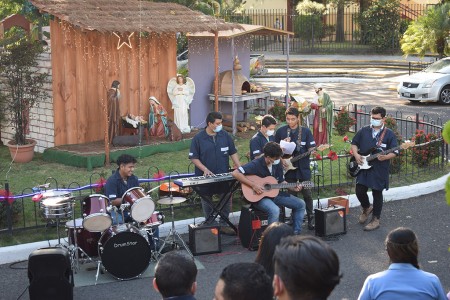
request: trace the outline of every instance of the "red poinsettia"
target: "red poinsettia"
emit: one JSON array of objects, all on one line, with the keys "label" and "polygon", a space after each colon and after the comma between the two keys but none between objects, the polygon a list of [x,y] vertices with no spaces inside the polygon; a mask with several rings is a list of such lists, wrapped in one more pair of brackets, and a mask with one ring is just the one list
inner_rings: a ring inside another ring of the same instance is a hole
[{"label": "red poinsettia", "polygon": [[331,150],[330,150],[327,156],[329,159],[333,161],[333,160],[337,160],[338,158],[337,153]]},{"label": "red poinsettia", "polygon": [[322,160],[322,156],[318,153],[316,153],[315,158],[318,160]]},{"label": "red poinsettia", "polygon": [[345,142],[348,142],[349,139],[347,135],[346,134],[343,138],[344,143]]},{"label": "red poinsettia", "polygon": [[158,170],[158,172],[153,174],[153,179],[160,179],[164,177],[165,175],[164,171],[160,170]]},{"label": "red poinsettia", "polygon": [[106,179],[102,177],[100,179],[95,182],[96,186],[94,189],[97,193],[100,193],[101,192],[103,188],[106,183]]},{"label": "red poinsettia", "polygon": [[0,191],[0,196],[6,197],[4,198],[6,199],[1,199],[2,201],[4,200],[9,201],[7,202],[11,205],[14,201],[14,198],[12,196],[14,195],[10,192],[12,191],[7,191],[3,189],[1,190]]}]

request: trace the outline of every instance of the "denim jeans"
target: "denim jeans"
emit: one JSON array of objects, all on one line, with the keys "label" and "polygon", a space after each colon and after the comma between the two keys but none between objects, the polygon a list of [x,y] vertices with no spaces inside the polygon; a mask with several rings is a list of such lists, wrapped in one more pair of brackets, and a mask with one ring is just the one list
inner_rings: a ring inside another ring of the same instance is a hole
[{"label": "denim jeans", "polygon": [[284,192],[280,192],[278,196],[273,199],[267,198],[263,198],[258,202],[253,204],[254,207],[267,213],[268,213],[268,223],[270,224],[279,220],[280,209],[279,209],[278,205],[286,207],[292,209],[293,225],[294,233],[299,234],[301,231],[301,227],[303,222],[303,218],[305,213],[305,202],[301,199],[289,194]]}]

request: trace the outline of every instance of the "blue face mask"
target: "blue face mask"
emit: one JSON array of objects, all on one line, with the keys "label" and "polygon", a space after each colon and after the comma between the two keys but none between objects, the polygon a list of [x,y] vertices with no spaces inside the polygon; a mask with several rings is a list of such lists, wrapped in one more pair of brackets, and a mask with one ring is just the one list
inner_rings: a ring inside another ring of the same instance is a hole
[{"label": "blue face mask", "polygon": [[217,133],[221,131],[223,127],[222,125],[223,124],[219,125],[214,129],[215,130],[213,131]]},{"label": "blue face mask", "polygon": [[382,120],[376,120],[372,118],[371,119],[371,125],[375,127],[380,127],[382,124]]},{"label": "blue face mask", "polygon": [[278,165],[280,163],[280,159],[278,159],[274,161],[273,164],[274,165]]}]

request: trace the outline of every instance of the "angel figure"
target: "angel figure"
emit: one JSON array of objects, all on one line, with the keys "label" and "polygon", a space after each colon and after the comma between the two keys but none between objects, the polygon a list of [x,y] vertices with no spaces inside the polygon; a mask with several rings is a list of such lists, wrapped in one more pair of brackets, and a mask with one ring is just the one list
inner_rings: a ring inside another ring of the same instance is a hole
[{"label": "angel figure", "polygon": [[169,129],[167,125],[167,112],[157,99],[153,96],[149,97],[150,107],[149,120],[148,124],[150,133],[151,136],[162,137],[167,137],[169,133]]},{"label": "angel figure", "polygon": [[309,127],[309,121],[308,116],[311,112],[311,107],[309,102],[305,99],[304,98],[294,94],[289,94],[291,101],[291,106],[295,107],[299,110],[300,116],[300,124],[304,126]]},{"label": "angel figure", "polygon": [[175,123],[182,133],[188,133],[192,130],[189,125],[189,113],[188,115],[189,106],[192,102],[195,91],[195,85],[192,79],[188,77],[184,78],[182,75],[178,74],[177,76],[169,80],[167,88],[167,92],[170,99],[172,103],[172,109],[174,109],[174,121]]}]

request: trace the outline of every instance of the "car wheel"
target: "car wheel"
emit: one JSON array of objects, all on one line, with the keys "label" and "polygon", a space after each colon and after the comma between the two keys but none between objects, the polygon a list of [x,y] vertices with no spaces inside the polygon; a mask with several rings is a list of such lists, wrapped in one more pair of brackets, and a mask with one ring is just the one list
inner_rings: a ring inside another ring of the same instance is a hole
[{"label": "car wheel", "polygon": [[437,101],[441,104],[450,104],[450,85],[446,85],[448,86],[444,86],[444,87],[441,91],[439,95],[439,101]]}]

